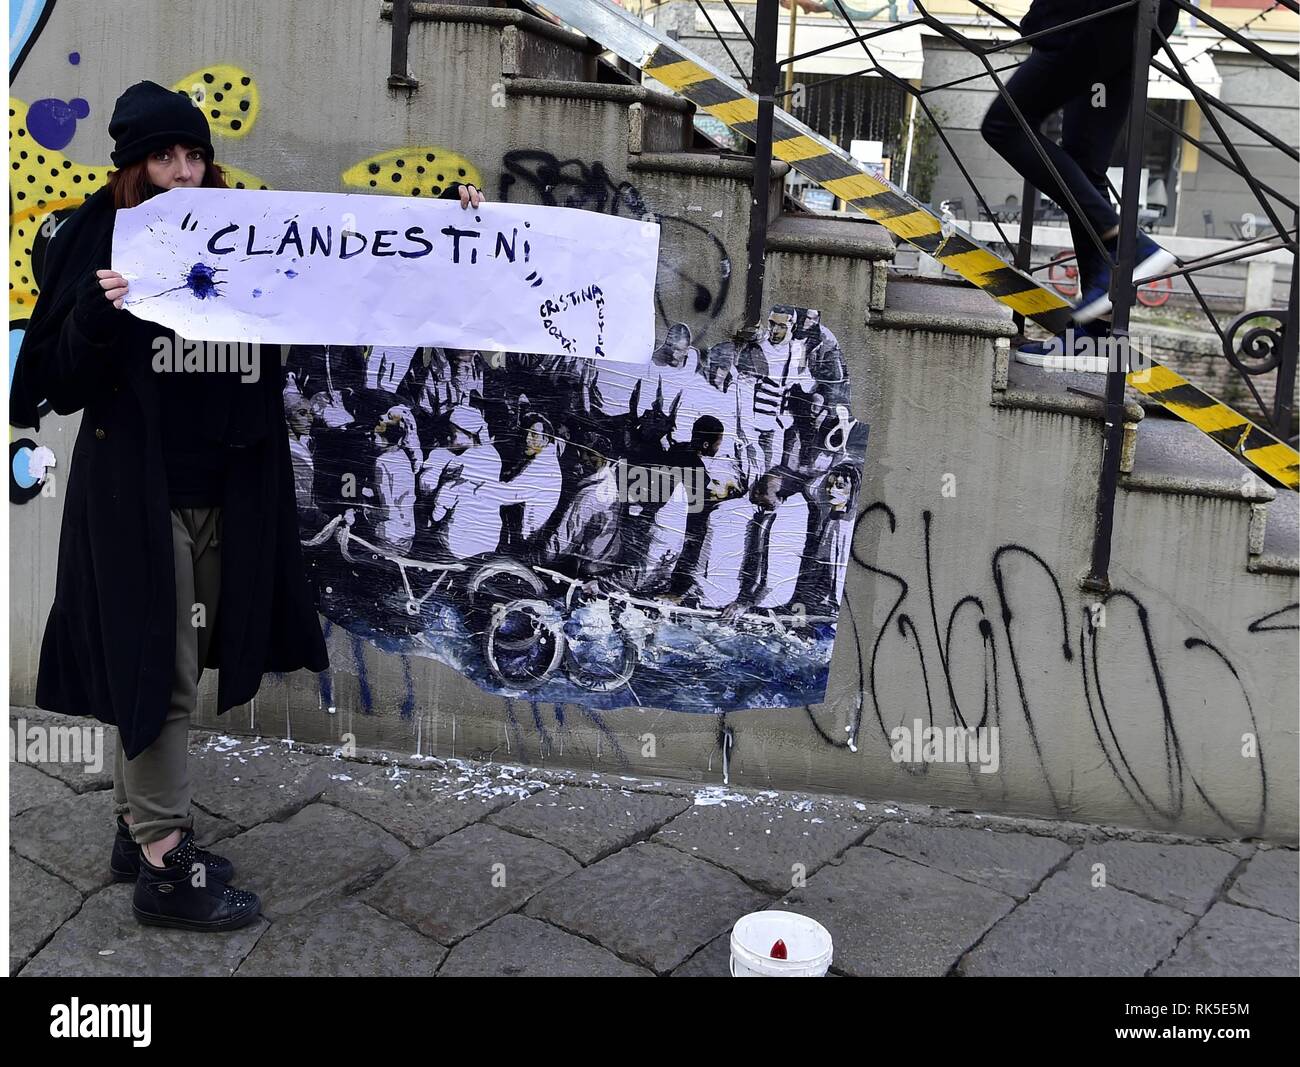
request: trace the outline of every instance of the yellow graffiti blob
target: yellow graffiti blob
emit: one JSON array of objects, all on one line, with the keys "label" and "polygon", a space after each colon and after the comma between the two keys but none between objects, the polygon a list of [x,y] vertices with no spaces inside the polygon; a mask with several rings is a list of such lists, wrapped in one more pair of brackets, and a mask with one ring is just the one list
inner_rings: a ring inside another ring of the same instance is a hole
[{"label": "yellow graffiti blob", "polygon": [[[41,226],[52,226],[54,213],[67,208],[74,208],[104,184],[115,168],[109,165],[80,164],[68,159],[60,152],[43,147],[33,139],[26,125],[28,104],[11,96],[9,104],[10,178],[10,253],[9,308],[11,321],[29,318],[38,293],[34,275],[32,251]],[[268,186],[258,176],[222,162],[221,167],[229,187],[266,190]]]},{"label": "yellow graffiti blob", "polygon": [[268,190],[269,186],[255,175],[226,163],[218,161],[219,165],[224,176],[228,187],[242,189]]},{"label": "yellow graffiti blob", "polygon": [[341,176],[344,185],[362,189],[411,196],[439,197],[452,181],[481,186],[481,177],[476,167],[464,156],[438,146],[415,146],[387,151],[367,158],[346,169]]},{"label": "yellow graffiti blob", "polygon": [[45,148],[33,139],[26,125],[28,105],[11,96],[9,106],[10,178],[10,268],[9,303],[11,320],[28,318],[38,293],[32,266],[32,249],[41,225],[57,211],[78,205],[104,183],[112,169],[107,166],[83,165],[68,159],[60,152]]},{"label": "yellow graffiti blob", "polygon": [[256,121],[259,111],[259,95],[256,83],[247,71],[228,64],[215,64],[197,70],[173,83],[173,88],[187,93],[206,116],[213,134],[231,138],[244,137]]}]

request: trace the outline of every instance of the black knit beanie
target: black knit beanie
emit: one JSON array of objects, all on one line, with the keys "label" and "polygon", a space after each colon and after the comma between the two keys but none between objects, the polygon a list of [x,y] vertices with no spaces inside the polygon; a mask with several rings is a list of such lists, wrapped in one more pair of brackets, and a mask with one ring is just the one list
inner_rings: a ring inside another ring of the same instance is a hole
[{"label": "black knit beanie", "polygon": [[203,149],[207,158],[212,159],[213,151],[208,121],[201,110],[184,91],[168,89],[151,81],[142,81],[125,90],[117,100],[108,129],[116,145],[110,157],[115,167],[121,168],[146,156],[152,152],[179,143]]}]

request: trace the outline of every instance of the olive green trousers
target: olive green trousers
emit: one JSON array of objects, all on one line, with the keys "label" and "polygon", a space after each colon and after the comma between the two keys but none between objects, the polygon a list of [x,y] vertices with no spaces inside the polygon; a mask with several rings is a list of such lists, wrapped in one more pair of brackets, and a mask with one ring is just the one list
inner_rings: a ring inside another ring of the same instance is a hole
[{"label": "olive green trousers", "polygon": [[191,785],[187,760],[189,725],[197,703],[199,679],[216,623],[220,585],[220,549],[221,511],[220,507],[171,508],[172,543],[175,568],[176,617],[175,673],[166,716],[158,739],[133,759],[124,759],[119,742],[114,759],[114,815],[130,814],[133,840],[143,845],[164,838],[175,829],[192,830]]}]

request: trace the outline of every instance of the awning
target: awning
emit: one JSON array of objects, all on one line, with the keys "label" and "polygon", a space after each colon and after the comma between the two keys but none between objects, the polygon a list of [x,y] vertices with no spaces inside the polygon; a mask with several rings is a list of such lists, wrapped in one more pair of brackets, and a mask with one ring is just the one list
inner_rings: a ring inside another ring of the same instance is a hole
[{"label": "awning", "polygon": [[[1221,93],[1222,79],[1208,50],[1214,42],[1203,39],[1192,40],[1173,38],[1170,43],[1179,61],[1185,69],[1187,77],[1204,93],[1217,99]],[[1148,92],[1149,99],[1173,99],[1194,100],[1191,90],[1179,82],[1173,80],[1153,66],[1149,69]],[[1177,73],[1178,68],[1161,48],[1152,59]]]}]

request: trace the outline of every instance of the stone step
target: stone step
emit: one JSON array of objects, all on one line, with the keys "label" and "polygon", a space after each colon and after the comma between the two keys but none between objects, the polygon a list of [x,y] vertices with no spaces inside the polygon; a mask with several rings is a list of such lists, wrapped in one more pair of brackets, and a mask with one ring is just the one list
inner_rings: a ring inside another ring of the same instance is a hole
[{"label": "stone step", "polygon": [[1190,424],[1168,417],[1152,416],[1143,421],[1140,430],[1134,468],[1124,485],[1130,490],[1231,499],[1262,504],[1274,499],[1276,490]]},{"label": "stone step", "polygon": [[503,85],[507,94],[514,97],[548,97],[592,107],[611,106],[628,111],[628,151],[633,153],[650,152],[667,152],[690,149],[694,138],[691,118],[695,107],[683,99],[639,86],[553,78],[510,77]]},{"label": "stone step", "polygon": [[1264,536],[1261,551],[1251,560],[1251,569],[1256,572],[1285,575],[1300,575],[1300,494],[1289,490],[1279,489],[1275,498],[1267,503]]},{"label": "stone step", "polygon": [[[409,6],[413,38],[421,23],[458,24],[491,28],[500,32],[502,39],[502,72],[508,75],[526,77],[587,78],[594,81],[597,76],[597,58],[604,50],[599,44],[583,35],[572,32],[522,9],[473,4],[415,2]],[[392,3],[383,3],[380,18],[392,21]],[[425,75],[411,63],[412,74],[419,81]]]},{"label": "stone step", "polygon": [[[994,401],[995,406],[1070,415],[1098,420],[1105,420],[1105,376],[1101,374],[1050,370],[1016,361],[1013,352],[1007,348],[1004,387],[999,391],[996,377]],[[1132,470],[1134,433],[1145,412],[1142,407],[1131,395],[1125,398],[1125,446],[1121,464],[1121,471]]]}]

